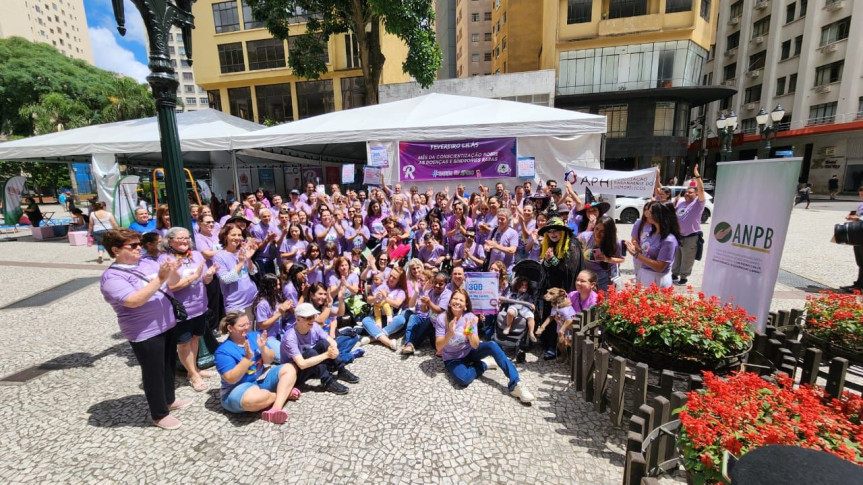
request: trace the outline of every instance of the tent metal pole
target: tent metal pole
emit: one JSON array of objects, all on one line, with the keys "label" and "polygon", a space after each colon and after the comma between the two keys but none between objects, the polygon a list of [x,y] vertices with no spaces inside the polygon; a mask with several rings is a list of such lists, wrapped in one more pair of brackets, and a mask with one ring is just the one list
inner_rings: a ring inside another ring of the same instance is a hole
[{"label": "tent metal pole", "polygon": [[236,155],[236,150],[231,150],[231,162],[232,174],[234,185],[234,194],[236,199],[239,200],[240,198],[240,187],[238,177],[238,173]]}]

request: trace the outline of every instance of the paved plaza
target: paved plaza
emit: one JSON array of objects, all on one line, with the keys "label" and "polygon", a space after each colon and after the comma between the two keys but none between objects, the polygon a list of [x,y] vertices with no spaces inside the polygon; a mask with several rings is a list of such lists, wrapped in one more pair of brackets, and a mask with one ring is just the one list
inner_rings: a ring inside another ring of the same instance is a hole
[{"label": "paved plaza", "polygon": [[[34,241],[28,231],[0,236],[0,265],[0,378],[40,365],[42,374],[23,383],[4,382],[0,386],[0,445],[6,454],[0,465],[2,483],[246,483],[502,483],[619,484],[622,479],[625,434],[568,389],[568,368],[561,363],[540,361],[534,353],[519,368],[524,383],[538,398],[532,406],[523,405],[506,393],[506,379],[500,371],[490,371],[466,389],[457,389],[429,348],[407,359],[375,345],[350,367],[362,380],[345,397],[310,390],[297,402],[288,403],[289,420],[282,427],[263,422],[255,415],[234,416],[222,411],[217,397],[218,379],[208,379],[211,391],[199,394],[178,378],[178,398],[193,397],[194,405],[175,414],[184,424],[178,431],[163,431],[151,425],[140,383],[140,373],[128,343],[120,337],[114,313],[101,297],[97,280],[105,266],[96,264],[96,248],[72,247],[62,240]],[[813,201],[810,210],[794,209],[773,308],[802,307],[807,291],[850,284],[857,275],[851,248],[829,243],[833,228],[857,203]],[[704,265],[697,263],[690,283],[699,288]],[[630,226],[619,226],[619,237],[628,237]],[[631,259],[623,267],[631,274]],[[40,299],[20,301],[38,294]],[[45,291],[67,282],[56,291]]]}]

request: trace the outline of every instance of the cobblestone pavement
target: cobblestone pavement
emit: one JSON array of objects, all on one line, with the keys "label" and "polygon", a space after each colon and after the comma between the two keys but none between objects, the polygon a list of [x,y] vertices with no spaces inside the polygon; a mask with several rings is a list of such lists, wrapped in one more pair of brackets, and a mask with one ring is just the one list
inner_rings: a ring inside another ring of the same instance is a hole
[{"label": "cobblestone pavement", "polygon": [[[256,415],[232,416],[221,411],[216,390],[198,394],[178,378],[178,397],[192,397],[196,404],[177,413],[184,427],[168,433],[150,425],[137,366],[127,342],[118,335],[115,316],[93,284],[41,306],[3,307],[67,281],[100,276],[102,268],[95,264],[95,248],[71,247],[61,241],[34,242],[25,232],[0,243],[0,373],[0,378],[40,364],[52,370],[23,384],[0,383],[0,444],[6,455],[0,466],[2,483],[160,483],[171,482],[254,483],[263,479],[292,483],[548,483],[618,484],[622,479],[624,434],[567,389],[568,368],[560,363],[539,361],[534,354],[519,368],[524,383],[538,398],[532,406],[522,405],[507,394],[503,373],[493,370],[464,390],[455,388],[440,362],[427,350],[406,360],[374,344],[351,368],[363,379],[344,397],[311,390],[286,408],[290,416],[286,425],[276,426],[260,421]],[[832,288],[850,282],[855,270],[851,248],[828,243],[833,224],[840,221],[845,209],[818,210],[814,204],[811,210],[794,212],[782,268]],[[777,306],[801,306],[806,293],[801,289],[777,284]],[[700,285],[703,267],[699,262],[691,280],[696,289]],[[217,388],[218,379],[209,379],[210,387]],[[621,238],[630,228],[622,226]]]}]

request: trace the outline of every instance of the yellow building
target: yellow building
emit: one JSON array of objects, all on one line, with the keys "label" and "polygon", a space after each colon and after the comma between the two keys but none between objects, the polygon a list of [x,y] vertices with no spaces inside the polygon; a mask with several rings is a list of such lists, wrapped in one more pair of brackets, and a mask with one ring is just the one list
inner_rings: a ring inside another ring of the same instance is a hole
[{"label": "yellow building", "polygon": [[690,128],[691,108],[735,94],[733,89],[708,85],[703,67],[713,51],[719,2],[714,0],[493,0],[493,72],[508,73],[539,69],[554,69],[557,74],[555,107],[604,114],[609,118],[605,157],[606,167],[619,169],[642,168],[658,164],[671,173],[678,171],[683,165]]},{"label": "yellow building", "polygon": [[[193,31],[193,60],[194,78],[198,85],[207,91],[210,106],[232,115],[261,123],[266,121],[281,122],[297,120],[324,113],[365,105],[365,94],[357,44],[351,33],[330,36],[325,59],[329,70],[317,80],[308,80],[297,77],[287,65],[288,45],[305,32],[304,14],[294,17],[297,23],[291,27],[291,36],[288,42],[275,39],[263,25],[252,18],[250,8],[241,0],[200,0],[192,5],[196,27]],[[383,68],[382,83],[406,82],[410,80],[409,75],[403,73],[401,65],[407,54],[407,47],[396,37],[384,34],[381,42],[386,61]]]}]

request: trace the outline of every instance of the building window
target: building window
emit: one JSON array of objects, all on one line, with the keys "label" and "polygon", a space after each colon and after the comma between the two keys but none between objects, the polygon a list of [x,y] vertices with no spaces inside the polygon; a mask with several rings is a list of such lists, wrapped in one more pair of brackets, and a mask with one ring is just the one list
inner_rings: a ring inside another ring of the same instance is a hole
[{"label": "building window", "polygon": [[688,11],[692,11],[692,0],[666,0],[666,13],[670,13]]},{"label": "building window", "polygon": [[567,24],[586,23],[591,22],[592,6],[592,0],[568,0],[567,11]]},{"label": "building window", "polygon": [[808,4],[808,0],[800,0],[800,17],[806,16]]},{"label": "building window", "polygon": [[505,51],[507,47],[507,38],[505,35],[502,40],[502,45],[501,47],[502,51]]},{"label": "building window", "polygon": [[850,29],[850,21],[851,17],[847,17],[843,19],[828,25],[821,29],[821,38],[820,45],[823,46],[830,43],[839,41],[848,38]]},{"label": "building window", "polygon": [[733,99],[733,96],[729,96],[720,100],[720,110],[728,110],[730,106]]},{"label": "building window", "polygon": [[474,22],[478,22],[479,20],[479,13],[472,13],[471,16],[471,21]]},{"label": "building window", "polygon": [[[326,64],[330,64],[329,56],[328,47],[328,42],[323,42],[322,46],[323,50],[320,55],[320,59]],[[301,36],[298,35],[288,37],[288,46],[289,50],[293,50],[296,43]],[[312,35],[310,34],[302,34],[305,35]]]},{"label": "building window", "polygon": [[486,61],[487,62],[492,60],[492,54],[491,52],[488,52],[484,53],[484,61]]},{"label": "building window", "polygon": [[228,93],[230,108],[230,114],[253,122],[253,116],[251,92],[251,87],[242,87],[240,88],[228,88]]},{"label": "building window", "polygon": [[764,68],[766,59],[766,50],[754,54],[749,57],[749,71],[751,71]]},{"label": "building window", "polygon": [[609,7],[609,19],[646,15],[647,11],[647,0],[610,0]]},{"label": "building window", "polygon": [[731,5],[730,10],[729,18],[738,18],[742,16],[743,10],[743,0],[740,0]]},{"label": "building window", "polygon": [[212,4],[215,28],[216,33],[232,32],[240,30],[239,16],[236,1],[229,1]]},{"label": "building window", "polygon": [[175,47],[171,46],[169,46],[169,55],[172,56],[176,55]]},{"label": "building window", "polygon": [[242,0],[243,18],[243,26],[244,30],[248,30],[261,28],[265,27],[264,22],[259,22],[255,20],[250,6],[246,4],[246,0]]},{"label": "building window", "polygon": [[800,36],[795,37],[794,42],[795,49],[794,50],[794,56],[798,56],[800,55],[802,51],[803,35],[798,35]]},{"label": "building window", "polygon": [[485,12],[484,15],[484,21],[491,21],[492,19],[492,13],[490,12]]},{"label": "building window", "polygon": [[792,3],[786,7],[786,23],[790,23],[791,22],[795,19],[796,7],[796,3]]},{"label": "building window", "polygon": [[808,123],[810,125],[825,124],[834,123],[838,102],[832,102],[810,106],[810,113]]},{"label": "building window", "polygon": [[675,102],[657,102],[655,110],[654,129],[654,136],[673,136],[674,126]]},{"label": "building window", "polygon": [[183,72],[182,76],[184,81],[192,81],[194,80],[194,76],[193,73],[187,72]]},{"label": "building window", "polygon": [[815,81],[814,86],[818,86],[833,83],[840,82],[841,80],[844,67],[844,60],[841,60],[816,68]]},{"label": "building window", "polygon": [[347,66],[348,69],[356,69],[361,68],[359,46],[356,37],[350,32],[345,35],[345,43]]},{"label": "building window", "polygon": [[475,34],[471,34],[471,42],[479,42],[479,34],[477,33],[473,33]]},{"label": "building window", "polygon": [[290,83],[282,83],[284,84],[260,85],[255,87],[258,117],[261,122],[268,120],[279,123],[289,121],[293,121],[293,110],[291,94],[291,87]]},{"label": "building window", "polygon": [[474,53],[472,54],[471,55],[471,61],[474,62],[479,62],[479,55],[478,53]]},{"label": "building window", "polygon": [[780,57],[782,61],[783,60],[790,58],[791,46],[791,40],[788,40],[781,43],[781,53]]},{"label": "building window", "polygon": [[737,63],[732,63],[732,64],[725,66],[723,72],[724,75],[723,80],[726,81],[736,78],[736,73]]},{"label": "building window", "polygon": [[[242,43],[238,42],[237,43],[223,44],[217,46],[218,53],[221,71],[221,73],[241,72],[245,70],[243,51],[242,47]],[[184,67],[187,63],[184,59],[183,63]]]},{"label": "building window", "polygon": [[301,120],[309,117],[334,111],[334,98],[333,85],[331,80],[323,80],[319,81],[309,81],[296,83],[297,95],[298,113]]},{"label": "building window", "polygon": [[282,40],[272,38],[255,41],[250,41],[246,42],[249,66],[249,70],[256,70],[276,68],[281,68],[286,66],[284,44]]},{"label": "building window", "polygon": [[184,85],[184,92],[187,93],[193,93],[195,92],[195,88],[194,85]]},{"label": "building window", "polygon": [[753,38],[761,36],[765,36],[769,34],[769,30],[771,17],[769,15],[764,18],[758,21],[753,24],[753,32],[752,36]]},{"label": "building window", "polygon": [[492,39],[492,35],[490,32],[486,32],[485,34],[484,32],[484,41],[491,41]]},{"label": "building window", "polygon": [[790,94],[796,92],[796,88],[798,75],[796,73],[789,76],[788,89],[787,93]]},{"label": "building window", "polygon": [[729,50],[736,48],[739,46],[740,35],[740,31],[737,31],[727,37],[727,44],[726,48]]},{"label": "building window", "polygon": [[760,103],[762,92],[762,86],[761,84],[753,86],[746,89],[745,92],[744,103]]},{"label": "building window", "polygon": [[704,21],[710,22],[711,0],[701,0],[700,16]]},{"label": "building window", "polygon": [[208,105],[208,98],[206,97],[202,97],[200,98],[199,99],[199,103],[202,105]]},{"label": "building window", "polygon": [[348,109],[365,106],[366,104],[366,92],[364,86],[364,81],[362,77],[358,76],[359,77],[349,77],[341,79],[342,105],[342,109]]},{"label": "building window", "polygon": [[777,79],[776,88],[776,96],[780,96],[786,93],[785,92],[786,77],[782,77]]},{"label": "building window", "polygon": [[748,118],[741,121],[741,133],[746,134],[751,134],[756,133],[757,129],[757,122],[756,118],[752,117],[753,118]]},{"label": "building window", "polygon": [[628,105],[612,105],[610,106],[601,106],[598,111],[598,115],[603,115],[607,117],[607,138],[621,138],[626,137],[628,110]]},{"label": "building window", "polygon": [[194,97],[186,97],[184,101],[185,104],[188,105],[196,105],[197,103],[197,99]]},{"label": "building window", "polygon": [[[185,68],[190,68],[191,66],[188,61],[187,59],[181,59],[181,66]],[[242,55],[242,51],[240,46],[240,51],[241,57]],[[242,62],[242,57],[241,58],[240,56],[240,58]],[[242,70],[244,69],[239,69]]]}]

